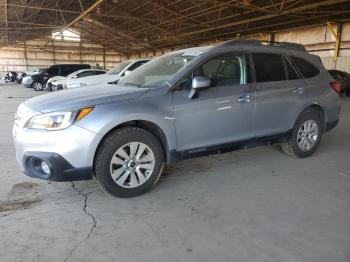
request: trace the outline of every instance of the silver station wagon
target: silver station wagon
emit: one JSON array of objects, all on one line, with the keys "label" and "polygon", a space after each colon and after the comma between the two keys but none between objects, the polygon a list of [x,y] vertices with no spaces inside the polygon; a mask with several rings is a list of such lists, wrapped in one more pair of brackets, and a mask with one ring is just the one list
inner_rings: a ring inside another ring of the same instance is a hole
[{"label": "silver station wagon", "polygon": [[214,47],[198,47],[172,52],[150,61],[124,77],[115,85],[104,85],[67,90],[57,93],[41,95],[28,100],[19,106],[16,116],[13,131],[18,164],[24,173],[32,177],[55,181],[70,181],[92,179],[94,175],[105,190],[118,197],[129,197],[145,193],[155,185],[162,172],[164,164],[171,163],[193,157],[225,152],[265,144],[279,144],[284,153],[302,158],[312,155],[318,147],[323,134],[337,125],[340,115],[339,84],[332,79],[322,64],[320,58],[307,52],[302,45],[281,42],[264,43],[253,40],[231,40]]}]

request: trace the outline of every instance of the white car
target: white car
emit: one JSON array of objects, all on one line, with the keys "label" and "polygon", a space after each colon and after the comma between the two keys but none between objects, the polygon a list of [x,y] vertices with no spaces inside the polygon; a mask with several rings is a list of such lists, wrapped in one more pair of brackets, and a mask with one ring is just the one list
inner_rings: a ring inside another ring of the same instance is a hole
[{"label": "white car", "polygon": [[[113,68],[109,70],[106,74],[102,75],[98,75],[85,77],[81,79],[70,79],[65,81],[65,86],[62,87],[67,89],[93,85],[100,84],[116,83],[120,78],[149,61],[151,60],[149,59],[139,59],[141,60],[130,61],[132,60],[125,61],[117,65]],[[57,83],[53,83],[54,86]]]},{"label": "white car", "polygon": [[78,79],[83,77],[94,76],[104,74],[108,71],[100,69],[99,69],[83,69],[74,72],[65,77],[63,76],[55,76],[51,78],[47,81],[46,88],[51,91],[53,91],[65,88],[66,82],[67,81],[73,79]]}]

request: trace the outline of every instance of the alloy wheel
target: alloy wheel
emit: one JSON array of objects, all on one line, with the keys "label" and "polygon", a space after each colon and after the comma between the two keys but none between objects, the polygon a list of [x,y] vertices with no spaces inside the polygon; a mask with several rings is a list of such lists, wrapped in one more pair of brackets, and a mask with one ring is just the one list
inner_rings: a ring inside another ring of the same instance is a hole
[{"label": "alloy wheel", "polygon": [[35,83],[34,84],[34,90],[38,91],[42,90],[42,84],[38,82],[37,82]]},{"label": "alloy wheel", "polygon": [[319,135],[319,131],[318,124],[313,120],[306,120],[300,127],[297,136],[297,143],[299,148],[303,151],[307,151],[311,150],[316,143]]},{"label": "alloy wheel", "polygon": [[114,153],[112,158],[110,162],[110,174],[114,182],[118,185],[122,187],[129,188],[134,188],[139,186],[145,183],[149,178],[153,172],[155,165],[155,158],[153,152],[150,147],[143,143],[139,142],[132,142],[122,146]]}]

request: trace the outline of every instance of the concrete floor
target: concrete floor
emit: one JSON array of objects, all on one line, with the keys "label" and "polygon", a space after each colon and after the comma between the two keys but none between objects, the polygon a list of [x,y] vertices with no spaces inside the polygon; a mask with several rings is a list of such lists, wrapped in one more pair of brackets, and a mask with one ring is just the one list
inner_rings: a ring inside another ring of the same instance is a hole
[{"label": "concrete floor", "polygon": [[0,89],[0,164],[0,261],[116,261],[121,262],[154,261],[216,261],[258,261],[309,262],[350,261],[350,98],[344,98],[341,124],[325,136],[317,153],[309,159],[296,159],[285,156],[274,147],[263,147],[181,162],[165,169],[165,173],[154,190],[142,196],[130,199],[117,199],[101,191],[96,181],[69,183],[53,183],[29,178],[21,174],[16,165],[11,131],[15,110],[22,101],[38,93],[15,84],[1,84]]}]

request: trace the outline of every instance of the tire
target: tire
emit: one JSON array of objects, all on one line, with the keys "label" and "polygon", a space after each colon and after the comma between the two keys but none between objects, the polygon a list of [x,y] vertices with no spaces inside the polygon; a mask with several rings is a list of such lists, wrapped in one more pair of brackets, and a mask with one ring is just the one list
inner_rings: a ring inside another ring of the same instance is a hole
[{"label": "tire", "polygon": [[[143,129],[136,127],[125,127],[117,130],[113,132],[104,139],[96,154],[94,166],[94,173],[98,181],[104,190],[114,196],[123,198],[136,196],[144,193],[150,190],[156,183],[161,174],[164,162],[164,157],[162,148],[158,140],[149,132]],[[131,146],[134,146],[134,155],[131,151]],[[126,155],[131,160],[125,159]],[[148,169],[142,169],[147,166]],[[142,153],[142,156],[137,155]]]},{"label": "tire", "polygon": [[34,81],[32,84],[32,88],[36,91],[42,91],[43,89],[43,84],[37,81]]},{"label": "tire", "polygon": [[[282,150],[286,155],[293,156],[301,158],[305,158],[311,156],[317,149],[321,141],[322,135],[321,113],[317,110],[310,110],[302,113],[297,120],[293,128],[292,136],[288,142],[281,145]],[[310,128],[310,132],[306,131]],[[318,135],[316,138],[314,134]],[[316,129],[313,127],[316,126]],[[309,133],[309,135],[306,134]]]}]

